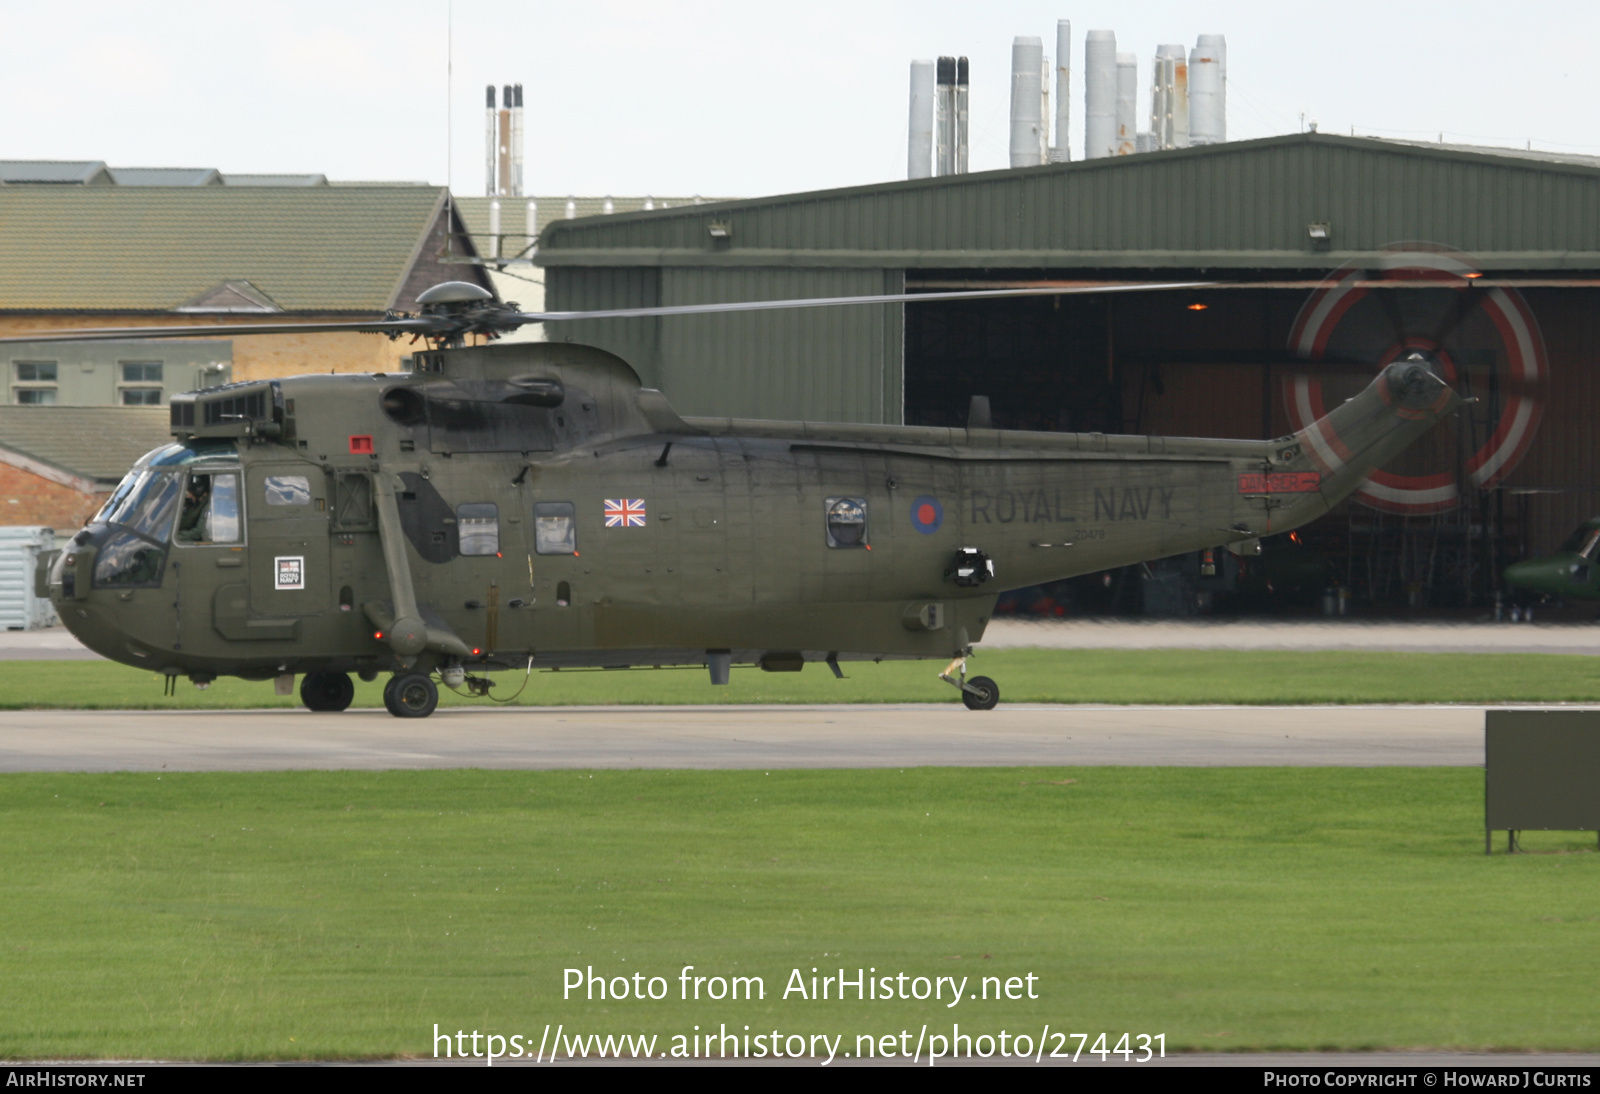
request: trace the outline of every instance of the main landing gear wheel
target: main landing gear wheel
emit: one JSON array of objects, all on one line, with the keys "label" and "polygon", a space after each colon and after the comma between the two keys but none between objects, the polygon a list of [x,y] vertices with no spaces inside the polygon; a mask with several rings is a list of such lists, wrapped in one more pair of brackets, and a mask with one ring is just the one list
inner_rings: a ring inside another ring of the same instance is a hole
[{"label": "main landing gear wheel", "polygon": [[316,672],[306,674],[302,680],[300,696],[305,707],[314,712],[342,712],[350,706],[354,695],[354,686],[348,674],[337,672]]},{"label": "main landing gear wheel", "polygon": [[991,678],[983,676],[974,676],[965,681],[966,686],[962,691],[962,700],[968,709],[985,711],[993,709],[999,702],[999,687]]},{"label": "main landing gear wheel", "polygon": [[394,675],[384,688],[384,705],[393,716],[404,718],[423,718],[431,714],[438,704],[438,689],[427,675],[415,673]]}]

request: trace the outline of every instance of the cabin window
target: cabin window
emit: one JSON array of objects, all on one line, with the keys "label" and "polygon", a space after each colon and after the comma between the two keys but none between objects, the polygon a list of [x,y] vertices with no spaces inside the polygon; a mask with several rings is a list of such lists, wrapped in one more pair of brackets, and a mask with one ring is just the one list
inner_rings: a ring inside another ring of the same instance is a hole
[{"label": "cabin window", "polygon": [[265,476],[264,483],[265,502],[271,506],[298,506],[309,505],[311,501],[310,483],[306,476],[295,475]]},{"label": "cabin window", "polygon": [[176,537],[179,542],[198,543],[238,543],[241,538],[238,474],[233,473],[193,473],[188,476]]},{"label": "cabin window", "polygon": [[492,503],[471,503],[458,506],[456,511],[459,539],[459,553],[464,556],[491,556],[499,554],[499,538],[498,507]]},{"label": "cabin window", "polygon": [[833,497],[825,499],[825,524],[827,544],[830,548],[853,548],[865,546],[867,540],[867,499],[852,497]]},{"label": "cabin window", "polygon": [[542,555],[570,555],[576,553],[575,530],[575,507],[571,502],[541,502],[534,505],[536,552]]}]

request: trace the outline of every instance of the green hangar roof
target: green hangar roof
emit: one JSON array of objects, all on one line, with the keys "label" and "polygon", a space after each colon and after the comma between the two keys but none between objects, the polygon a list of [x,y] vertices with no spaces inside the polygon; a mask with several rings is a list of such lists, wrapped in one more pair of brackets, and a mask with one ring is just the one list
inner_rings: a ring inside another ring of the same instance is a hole
[{"label": "green hangar roof", "polygon": [[[1401,240],[1440,241],[1469,254],[1485,269],[1600,269],[1600,167],[1492,149],[1474,151],[1323,134],[1304,134],[1131,156],[902,182],[551,223],[541,235],[537,261],[546,267],[872,267],[905,269],[1083,269],[1330,268]],[[1311,224],[1328,225],[1326,244],[1311,239]]]}]

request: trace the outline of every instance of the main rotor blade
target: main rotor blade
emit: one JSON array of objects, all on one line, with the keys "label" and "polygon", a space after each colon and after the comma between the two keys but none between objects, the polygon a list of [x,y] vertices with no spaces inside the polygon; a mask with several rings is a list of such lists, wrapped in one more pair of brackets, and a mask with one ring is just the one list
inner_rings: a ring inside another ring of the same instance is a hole
[{"label": "main rotor blade", "polygon": [[936,292],[732,302],[587,311],[533,312],[515,313],[504,318],[519,323],[550,322],[587,319],[656,317],[871,304],[908,303],[957,300],[1076,295],[1182,290],[1212,287],[1215,282],[1176,282],[1078,286],[1046,286],[985,290],[940,291]]},{"label": "main rotor blade", "polygon": [[363,333],[407,333],[430,334],[440,331],[440,324],[435,320],[411,318],[385,320],[293,322],[194,326],[152,326],[86,329],[55,333],[0,337],[1,344],[96,341],[191,337],[229,338],[242,335],[265,334],[342,332]]}]

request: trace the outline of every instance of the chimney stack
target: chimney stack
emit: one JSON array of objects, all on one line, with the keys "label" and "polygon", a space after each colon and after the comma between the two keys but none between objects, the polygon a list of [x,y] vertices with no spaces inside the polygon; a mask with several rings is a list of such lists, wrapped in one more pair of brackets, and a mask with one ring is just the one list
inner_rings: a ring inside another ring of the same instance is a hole
[{"label": "chimney stack", "polygon": [[955,174],[955,167],[957,138],[956,95],[956,61],[954,57],[940,56],[936,65],[935,148],[935,174],[939,176]]},{"label": "chimney stack", "polygon": [[955,101],[956,105],[956,144],[955,173],[960,174],[968,173],[969,132],[968,127],[969,62],[966,56],[957,57],[956,70]]},{"label": "chimney stack", "polygon": [[493,84],[486,86],[486,112],[487,118],[486,141],[486,196],[495,196],[497,189],[497,163],[495,151],[497,130],[496,109],[496,90]]},{"label": "chimney stack", "polygon": [[1071,26],[1069,20],[1058,20],[1057,28],[1055,80],[1055,133],[1049,156],[1050,162],[1066,162],[1070,160],[1070,77]]},{"label": "chimney stack", "polygon": [[522,172],[523,138],[522,84],[504,85],[498,110],[496,106],[496,90],[493,84],[486,87],[486,192],[490,197],[521,196],[523,188]]}]

